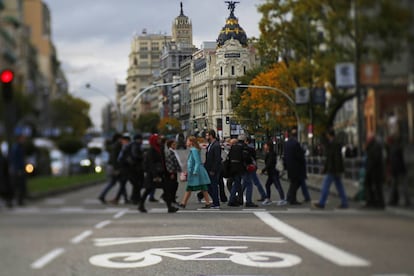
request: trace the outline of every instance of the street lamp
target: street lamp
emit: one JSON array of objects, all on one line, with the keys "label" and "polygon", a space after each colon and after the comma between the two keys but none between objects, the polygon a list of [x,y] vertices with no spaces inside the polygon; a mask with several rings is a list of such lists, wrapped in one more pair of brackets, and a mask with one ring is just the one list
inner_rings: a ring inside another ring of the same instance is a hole
[{"label": "street lamp", "polygon": [[110,101],[111,105],[115,107],[117,115],[117,120],[116,127],[117,131],[123,131],[122,115],[120,111],[119,106],[114,102],[112,98],[111,98],[107,95],[101,90],[94,87],[89,83],[85,83],[85,88],[92,90],[107,98]]},{"label": "street lamp", "polygon": [[296,121],[297,119],[298,133],[298,139],[300,143],[300,139],[301,135],[300,136],[301,130],[300,121],[298,113],[296,109],[296,105],[294,100],[285,92],[282,90],[275,87],[268,86],[248,85],[236,83],[236,87],[241,88],[250,88],[263,89],[267,89],[275,91],[279,93],[286,98],[291,105],[295,113]]},{"label": "street lamp", "polygon": [[152,89],[157,87],[161,87],[173,85],[187,84],[189,83],[189,79],[188,79],[184,81],[179,81],[167,83],[163,83],[155,84],[152,85],[147,87],[141,91],[136,95],[132,101],[131,106],[135,104],[142,95],[143,95]]}]

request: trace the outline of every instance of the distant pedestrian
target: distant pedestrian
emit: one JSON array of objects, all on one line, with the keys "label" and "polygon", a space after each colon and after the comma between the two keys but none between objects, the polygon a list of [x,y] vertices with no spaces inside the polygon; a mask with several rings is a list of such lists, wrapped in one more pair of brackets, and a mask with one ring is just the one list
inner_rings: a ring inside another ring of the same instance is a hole
[{"label": "distant pedestrian", "polygon": [[364,183],[364,187],[366,203],[365,207],[368,208],[381,209],[385,209],[385,203],[383,191],[383,186],[385,175],[384,163],[383,154],[383,149],[381,144],[377,140],[374,134],[369,134],[367,139],[366,150],[365,175]]},{"label": "distant pedestrian", "polygon": [[5,202],[7,207],[11,208],[13,205],[12,200],[13,202],[13,192],[10,181],[9,172],[9,168],[7,159],[4,155],[3,157],[3,153],[0,149],[0,198],[2,198]]},{"label": "distant pedestrian", "polygon": [[186,191],[179,205],[181,208],[185,208],[191,195],[192,191],[202,191],[206,203],[203,208],[210,208],[211,205],[208,193],[208,187],[211,183],[211,181],[207,171],[204,167],[201,161],[201,148],[198,142],[196,137],[192,136],[188,136],[186,143],[186,147],[190,150],[187,160],[187,182]]},{"label": "distant pedestrian", "polygon": [[125,204],[129,202],[126,187],[126,185],[128,181],[128,171],[125,167],[121,165],[122,161],[121,162],[122,156],[122,152],[128,145],[131,141],[129,134],[123,134],[120,139],[120,143],[121,147],[120,149],[116,148],[117,152],[119,149],[118,155],[116,158],[117,165],[116,166],[119,171],[119,177],[118,175],[119,185],[118,190],[115,196],[111,201],[110,199],[110,203],[114,204],[118,204],[119,200],[123,196]]},{"label": "distant pedestrian", "polygon": [[103,204],[106,204],[106,196],[109,191],[113,188],[120,179],[120,168],[117,159],[122,148],[121,137],[123,136],[119,133],[115,133],[112,137],[111,143],[109,146],[109,158],[107,166],[107,171],[109,179],[107,184],[101,192],[98,198]]},{"label": "distant pedestrian", "polygon": [[23,133],[19,133],[16,138],[15,142],[12,146],[9,155],[9,166],[10,178],[16,199],[19,206],[25,205],[25,201],[27,196],[27,182],[25,168],[25,152],[24,145],[26,141],[26,135]]},{"label": "distant pedestrian", "polygon": [[285,142],[284,151],[283,162],[284,160],[284,166],[287,171],[288,177],[290,184],[288,190],[286,199],[289,204],[293,205],[297,205],[302,204],[297,201],[297,191],[300,186],[302,182],[306,177],[306,163],[303,150],[300,144],[297,140],[297,128],[292,128],[289,134],[288,142]]},{"label": "distant pedestrian", "polygon": [[392,187],[391,194],[389,200],[389,206],[398,206],[400,198],[400,193],[404,197],[405,205],[407,207],[411,205],[407,178],[407,167],[404,158],[403,148],[401,144],[401,138],[395,135],[389,138],[388,149],[388,158],[390,166],[391,171],[392,183],[391,182]]},{"label": "distant pedestrian", "polygon": [[325,135],[327,141],[325,151],[326,156],[324,168],[323,170],[326,175],[323,180],[322,186],[321,195],[319,202],[313,204],[314,207],[321,209],[325,208],[326,203],[331,185],[333,181],[341,200],[341,204],[337,207],[343,209],[348,208],[348,203],[347,198],[342,180],[342,175],[344,171],[343,157],[341,151],[341,145],[337,142],[335,138],[335,134],[334,130],[328,130]]},{"label": "distant pedestrian", "polygon": [[265,199],[262,204],[264,205],[268,205],[272,203],[271,198],[271,185],[274,184],[279,194],[280,201],[278,205],[283,205],[287,203],[285,199],[285,195],[279,179],[279,173],[276,169],[277,158],[276,153],[274,150],[274,146],[272,141],[269,141],[264,144],[265,160],[265,166],[262,170],[262,173],[267,173],[267,179],[265,184],[266,190],[266,194]]}]

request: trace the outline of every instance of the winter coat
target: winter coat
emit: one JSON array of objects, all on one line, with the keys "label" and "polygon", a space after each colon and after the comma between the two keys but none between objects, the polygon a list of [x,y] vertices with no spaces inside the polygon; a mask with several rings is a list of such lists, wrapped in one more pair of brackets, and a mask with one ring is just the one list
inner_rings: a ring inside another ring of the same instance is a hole
[{"label": "winter coat", "polygon": [[210,178],[206,170],[201,161],[200,151],[194,147],[191,147],[190,150],[187,161],[188,179],[188,186],[191,186],[206,185],[210,184]]}]

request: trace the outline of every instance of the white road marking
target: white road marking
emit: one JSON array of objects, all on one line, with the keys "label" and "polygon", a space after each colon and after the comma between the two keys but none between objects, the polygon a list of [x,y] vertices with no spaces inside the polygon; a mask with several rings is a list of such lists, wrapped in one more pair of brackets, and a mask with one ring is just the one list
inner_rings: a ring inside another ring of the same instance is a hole
[{"label": "white road marking", "polygon": [[63,248],[56,248],[37,260],[31,264],[31,268],[34,269],[40,269],[47,265],[48,263],[59,256],[65,252],[65,249]]},{"label": "white road marking", "polygon": [[125,216],[125,213],[129,210],[122,210],[124,211],[120,211],[116,213],[113,217],[115,219],[117,219],[123,216],[124,214]]},{"label": "white road marking", "polygon": [[132,237],[110,238],[102,238],[94,239],[95,246],[109,246],[127,244],[135,243],[154,242],[166,241],[177,240],[220,240],[224,241],[253,242],[276,243],[283,243],[287,241],[282,237],[269,237],[235,236],[225,236],[203,235],[195,235],[189,234],[187,235],[156,236],[138,237]]},{"label": "white road marking", "polygon": [[80,243],[82,241],[89,236],[93,234],[94,233],[90,230],[87,230],[83,232],[77,236],[71,239],[71,243],[76,244]]},{"label": "white road marking", "polygon": [[97,224],[95,226],[96,229],[101,229],[106,226],[112,223],[113,222],[109,220],[105,220],[105,221],[100,222]]},{"label": "white road marking", "polygon": [[274,217],[268,213],[264,212],[258,212],[254,214],[272,228],[295,242],[311,251],[320,256],[340,266],[370,266],[370,262],[355,255],[347,252],[343,250],[307,234],[285,223]]},{"label": "white road marking", "polygon": [[65,198],[47,198],[44,200],[44,204],[51,205],[61,205],[65,203]]}]

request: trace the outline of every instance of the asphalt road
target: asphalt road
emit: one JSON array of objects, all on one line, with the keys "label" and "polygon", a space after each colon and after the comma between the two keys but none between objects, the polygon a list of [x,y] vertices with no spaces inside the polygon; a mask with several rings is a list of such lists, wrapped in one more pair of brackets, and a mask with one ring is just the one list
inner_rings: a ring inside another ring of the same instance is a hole
[{"label": "asphalt road", "polygon": [[[339,210],[332,207],[325,210],[313,210],[308,203],[293,207],[272,205],[255,208],[229,207],[223,203],[221,210],[204,210],[193,195],[186,209],[174,214],[168,214],[164,203],[147,203],[148,214],[139,213],[134,205],[103,205],[96,198],[104,184],[102,184],[69,193],[32,202],[26,207],[0,211],[0,275],[189,275],[402,275],[414,275],[414,213],[410,211],[405,212],[392,209],[381,211],[364,211],[355,203],[348,210]],[[330,206],[336,206],[338,198],[330,196]],[[312,190],[312,197],[316,199],[320,193]],[[181,183],[179,195],[183,191],[185,184]],[[287,183],[282,184],[287,191]],[[158,198],[161,191],[157,191]]]}]

